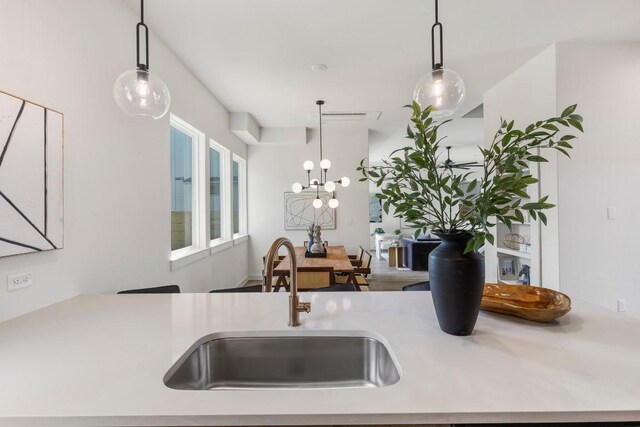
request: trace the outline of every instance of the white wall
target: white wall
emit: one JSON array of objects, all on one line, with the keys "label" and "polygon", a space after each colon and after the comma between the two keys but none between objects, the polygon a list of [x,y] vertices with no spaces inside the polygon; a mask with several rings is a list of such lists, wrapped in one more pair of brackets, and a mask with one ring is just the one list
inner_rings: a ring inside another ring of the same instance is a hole
[{"label": "white wall", "polygon": [[[501,117],[505,120],[515,120],[515,127],[523,129],[530,123],[556,115],[556,47],[552,45],[489,90],[484,95],[484,115],[486,148],[490,145],[499,126]],[[532,260],[521,260],[531,266],[531,283],[537,285],[558,289],[557,268],[557,209],[547,212],[549,226],[541,232],[537,221],[532,221],[530,232],[532,247]],[[549,195],[549,201],[554,204],[557,199],[557,178],[555,174],[556,154],[545,150],[543,154],[554,166],[548,171],[541,171],[541,178],[540,192],[544,195]],[[486,268],[486,279],[490,282],[497,282],[497,256],[494,246],[488,245],[485,252]],[[544,239],[542,250],[538,250],[538,242]],[[556,270],[555,278],[551,273]],[[538,234],[544,234],[538,239]],[[533,199],[535,194],[530,194]]]},{"label": "white wall", "polygon": [[[584,118],[585,132],[573,151],[571,160],[560,157],[559,163],[560,225],[560,266],[561,289],[572,297],[584,299],[617,310],[617,299],[625,299],[629,313],[640,314],[640,267],[638,245],[640,241],[640,168],[639,163],[640,155],[640,42],[608,44],[564,43],[558,45],[558,109],[575,102]],[[617,220],[607,220],[607,207],[617,208]]]},{"label": "white wall", "polygon": [[[304,160],[312,160],[318,168],[319,144],[318,133],[316,128],[310,132],[308,144],[279,144],[249,145],[248,160],[250,164],[248,182],[249,216],[250,249],[249,253],[251,278],[259,278],[262,268],[262,259],[272,242],[279,236],[289,237],[295,245],[302,245],[303,241],[308,239],[306,231],[284,231],[284,192],[291,191],[291,185],[295,182],[306,182],[306,173],[302,167]],[[359,245],[368,247],[369,225],[368,202],[368,182],[358,182],[360,177],[356,170],[360,160],[368,156],[368,130],[360,125],[344,125],[328,122],[323,128],[324,156],[332,161],[332,166],[329,172],[329,179],[337,179],[347,175],[351,180],[351,185],[346,188],[338,186],[336,196],[340,203],[337,209],[337,230],[323,230],[323,238],[331,244],[343,244],[349,253],[355,253]]]},{"label": "white wall", "polygon": [[[0,89],[62,111],[65,115],[65,246],[62,250],[0,259],[0,321],[82,293],[103,293],[134,287],[170,283],[179,284],[186,292],[205,291],[215,287],[234,286],[247,277],[247,244],[242,244],[173,272],[169,270],[170,237],[169,116],[155,122],[128,118],[117,108],[112,95],[113,82],[122,71],[134,68],[136,13],[122,1],[44,0],[7,1],[0,0]],[[228,131],[228,113],[159,40],[152,36],[150,69],[165,80],[172,93],[172,111],[239,155],[246,157],[246,146]],[[6,275],[32,271],[35,284],[24,290],[6,293]]]},{"label": "white wall", "polygon": [[[557,200],[558,207],[551,211],[550,226],[541,228],[542,286],[554,287],[557,281],[560,290],[573,298],[585,300],[615,310],[619,300],[625,300],[627,312],[640,315],[640,264],[637,260],[637,243],[640,239],[640,199],[636,196],[640,187],[640,169],[637,163],[640,153],[638,138],[640,132],[640,43],[584,43],[560,43],[549,48],[485,94],[485,120],[500,113],[508,118],[534,114],[541,118],[560,113],[566,106],[577,103],[579,112],[584,118],[585,133],[580,135],[569,160],[563,156],[547,156],[552,162],[541,166],[541,194],[551,194],[550,200]],[[490,252],[487,256],[487,274],[495,270]],[[616,220],[606,219],[609,207],[617,209]],[[487,137],[493,132],[491,123],[487,122]]]}]

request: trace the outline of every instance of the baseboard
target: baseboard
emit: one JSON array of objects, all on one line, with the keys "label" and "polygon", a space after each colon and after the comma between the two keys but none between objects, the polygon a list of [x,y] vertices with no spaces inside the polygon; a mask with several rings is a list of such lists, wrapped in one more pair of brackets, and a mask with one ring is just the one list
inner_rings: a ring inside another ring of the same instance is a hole
[{"label": "baseboard", "polygon": [[249,280],[249,276],[248,276],[243,279],[237,284],[233,287],[242,287],[247,284],[247,283],[250,279]]},{"label": "baseboard", "polygon": [[257,281],[255,280],[261,281],[262,279],[262,275],[260,274],[250,274],[247,279],[247,281]]}]

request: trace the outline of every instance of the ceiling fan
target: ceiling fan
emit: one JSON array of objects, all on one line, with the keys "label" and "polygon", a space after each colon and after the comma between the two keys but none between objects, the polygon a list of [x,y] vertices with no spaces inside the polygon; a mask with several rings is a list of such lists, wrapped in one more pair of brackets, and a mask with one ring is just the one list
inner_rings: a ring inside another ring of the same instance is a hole
[{"label": "ceiling fan", "polygon": [[450,159],[450,150],[453,146],[446,146],[447,152],[447,160],[439,168],[458,169],[468,170],[472,167],[481,167],[482,165],[477,162],[472,162],[456,163]]}]

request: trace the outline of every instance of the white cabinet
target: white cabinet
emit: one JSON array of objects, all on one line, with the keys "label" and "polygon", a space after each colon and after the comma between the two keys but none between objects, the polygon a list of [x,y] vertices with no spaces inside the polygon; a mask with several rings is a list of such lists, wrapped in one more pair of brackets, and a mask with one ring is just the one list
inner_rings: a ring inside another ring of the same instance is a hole
[{"label": "white cabinet", "polygon": [[387,249],[393,242],[397,242],[400,237],[394,234],[375,234],[375,247],[376,257],[379,261],[382,257],[382,253],[383,249]]}]

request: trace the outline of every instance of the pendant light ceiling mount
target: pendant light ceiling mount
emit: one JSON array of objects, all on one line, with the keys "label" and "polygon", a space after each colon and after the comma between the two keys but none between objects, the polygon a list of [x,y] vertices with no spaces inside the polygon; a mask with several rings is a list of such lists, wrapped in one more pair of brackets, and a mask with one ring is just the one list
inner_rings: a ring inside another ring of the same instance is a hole
[{"label": "pendant light ceiling mount", "polygon": [[[164,82],[158,77],[149,72],[149,30],[144,21],[144,0],[140,0],[140,21],[136,26],[136,69],[125,72],[119,76],[114,85],[114,97],[118,106],[126,113],[133,116],[157,119],[162,117],[168,112],[170,105],[170,93]],[[141,59],[140,37],[142,31],[144,35],[144,63]]]},{"label": "pendant light ceiling mount", "polygon": [[[418,82],[414,90],[414,100],[424,109],[431,105],[433,109],[432,116],[436,118],[443,118],[452,115],[458,109],[464,98],[465,94],[465,85],[463,80],[459,74],[452,70],[444,68],[443,53],[443,26],[439,19],[439,5],[438,0],[435,0],[435,22],[431,28],[431,47],[432,71],[423,76]],[[436,61],[436,34],[438,37],[438,57]]]},{"label": "pendant light ceiling mount", "polygon": [[317,209],[322,207],[323,203],[319,196],[320,188],[323,187],[325,191],[332,194],[332,198],[328,202],[329,207],[336,209],[339,203],[335,196],[336,183],[346,187],[350,185],[350,179],[345,176],[338,180],[327,180],[327,173],[331,166],[331,161],[323,157],[322,108],[325,102],[322,100],[315,101],[318,106],[319,118],[319,125],[320,173],[319,179],[311,179],[311,172],[314,168],[314,163],[310,160],[303,162],[303,168],[307,173],[307,186],[297,182],[292,185],[292,192],[299,193],[307,189],[311,189],[316,191],[316,198],[313,202],[313,207]]}]

